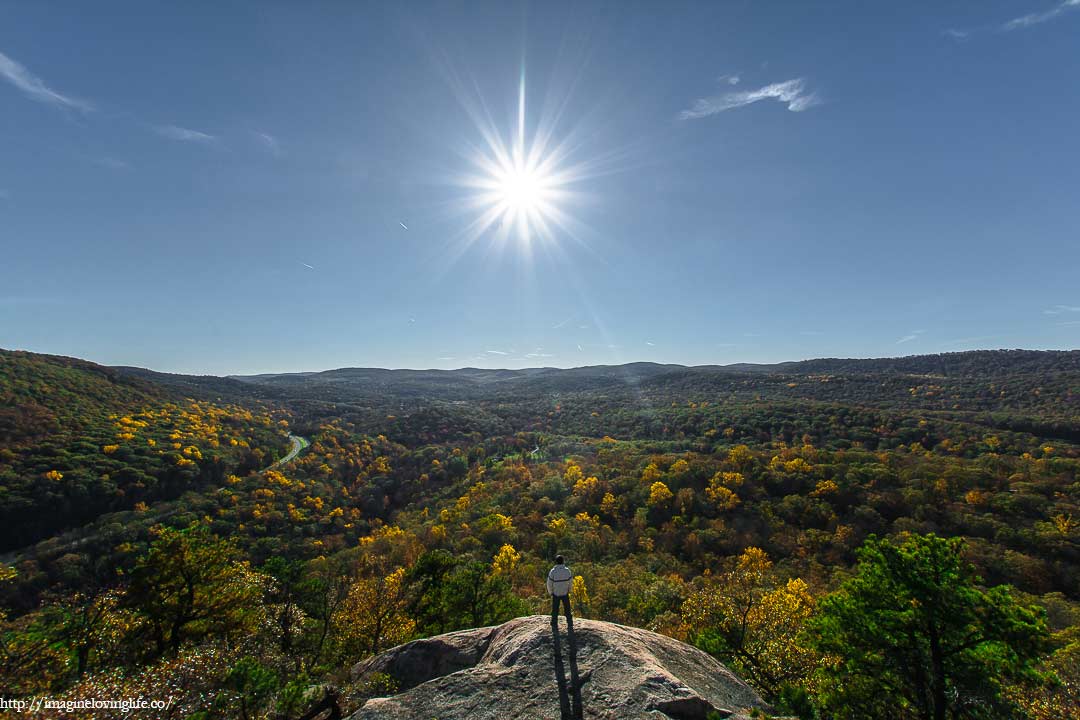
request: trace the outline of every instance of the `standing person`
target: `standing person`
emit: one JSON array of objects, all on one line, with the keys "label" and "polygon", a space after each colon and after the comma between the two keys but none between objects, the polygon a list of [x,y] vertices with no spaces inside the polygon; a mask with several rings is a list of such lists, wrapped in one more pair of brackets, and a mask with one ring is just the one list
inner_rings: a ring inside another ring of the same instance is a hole
[{"label": "standing person", "polygon": [[568,632],[572,634],[573,630],[573,622],[570,604],[569,595],[572,584],[572,573],[566,565],[563,555],[557,555],[556,564],[548,573],[546,584],[547,590],[552,598],[552,620],[553,632],[557,632],[559,605],[561,601],[564,608],[568,626]]},{"label": "standing person", "polygon": [[[573,576],[562,555],[557,555],[556,564],[548,573],[546,584],[547,590],[552,598],[552,611],[551,618],[556,679],[559,686],[561,717],[565,720],[582,720],[583,710],[580,691],[581,686],[576,659],[577,652],[569,594],[572,587]],[[569,694],[562,663],[561,646],[558,630],[558,614],[560,601],[565,609],[567,624],[571,681]]]}]

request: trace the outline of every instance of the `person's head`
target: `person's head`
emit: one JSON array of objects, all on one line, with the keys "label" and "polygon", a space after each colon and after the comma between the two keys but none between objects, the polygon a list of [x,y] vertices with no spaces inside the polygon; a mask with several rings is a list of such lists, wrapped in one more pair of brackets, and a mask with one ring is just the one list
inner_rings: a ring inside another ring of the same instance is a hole
[{"label": "person's head", "polygon": [[555,561],[557,565],[561,565],[565,564],[565,560],[563,556],[561,555],[557,555],[555,559]]}]

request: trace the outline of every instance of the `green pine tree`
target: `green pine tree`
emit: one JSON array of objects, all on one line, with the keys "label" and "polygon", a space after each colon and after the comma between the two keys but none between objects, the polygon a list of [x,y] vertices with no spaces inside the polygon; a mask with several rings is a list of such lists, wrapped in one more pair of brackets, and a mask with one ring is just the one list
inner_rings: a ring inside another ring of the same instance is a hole
[{"label": "green pine tree", "polygon": [[856,576],[820,602],[820,612],[811,625],[815,647],[833,659],[821,672],[819,701],[826,714],[838,718],[1000,719],[1016,715],[1016,709],[1003,695],[1004,684],[1037,679],[1036,661],[1048,650],[1048,633],[1042,608],[1021,606],[1006,585],[983,590],[972,566],[962,558],[963,541],[932,535],[910,535],[897,544],[871,536],[860,551]]}]

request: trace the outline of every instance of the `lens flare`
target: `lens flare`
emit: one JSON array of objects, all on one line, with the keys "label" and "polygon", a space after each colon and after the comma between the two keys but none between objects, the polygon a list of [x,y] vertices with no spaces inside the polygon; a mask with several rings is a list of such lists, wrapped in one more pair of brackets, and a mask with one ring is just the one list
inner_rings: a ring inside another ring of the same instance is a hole
[{"label": "lens flare", "polygon": [[525,248],[538,239],[555,246],[559,236],[574,236],[573,224],[564,207],[574,198],[569,186],[583,177],[584,165],[570,165],[567,156],[568,142],[553,145],[551,127],[542,122],[531,138],[526,135],[526,87],[523,73],[519,84],[516,134],[509,140],[500,134],[486,114],[473,114],[485,143],[474,148],[469,158],[474,170],[461,183],[472,191],[469,207],[479,213],[466,231],[468,243],[490,233],[498,241],[512,239]]}]

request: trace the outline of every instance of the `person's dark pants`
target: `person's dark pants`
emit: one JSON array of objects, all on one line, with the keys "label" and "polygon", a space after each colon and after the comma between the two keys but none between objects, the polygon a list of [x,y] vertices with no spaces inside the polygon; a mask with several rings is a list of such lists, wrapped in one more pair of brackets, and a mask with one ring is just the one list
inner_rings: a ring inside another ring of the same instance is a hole
[{"label": "person's dark pants", "polygon": [[556,650],[558,653],[558,619],[559,605],[561,601],[564,608],[568,629],[568,636],[572,650],[574,641],[573,618],[569,598],[568,596],[556,596],[552,595],[552,605],[551,620],[553,633],[556,643]]}]

